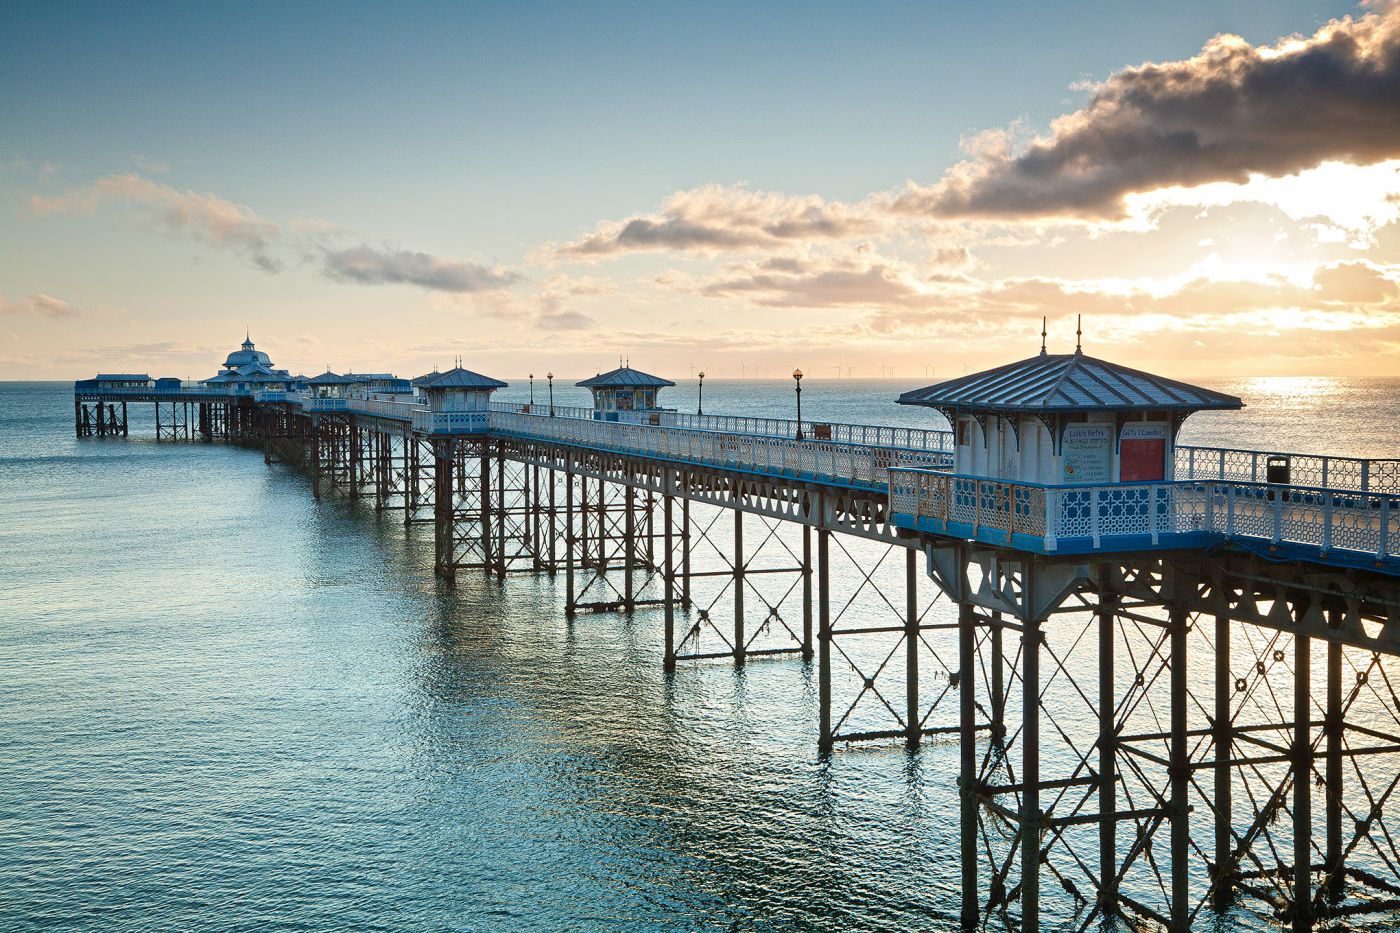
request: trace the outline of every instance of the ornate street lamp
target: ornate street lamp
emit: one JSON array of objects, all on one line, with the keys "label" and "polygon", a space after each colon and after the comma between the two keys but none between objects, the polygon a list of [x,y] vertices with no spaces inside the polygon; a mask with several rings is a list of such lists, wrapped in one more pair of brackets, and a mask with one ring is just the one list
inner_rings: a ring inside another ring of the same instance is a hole
[{"label": "ornate street lamp", "polygon": [[803,374],[800,369],[794,369],[792,376],[795,382],[797,417],[797,422],[796,439],[800,441],[804,439],[804,433],[802,429],[801,400],[801,381]]},{"label": "ornate street lamp", "polygon": [[529,375],[529,402],[532,410],[534,403],[533,384],[534,375],[532,371]]},{"label": "ornate street lamp", "polygon": [[549,413],[552,418],[555,414],[553,395],[552,382],[554,377],[551,370],[547,375],[549,390]]},{"label": "ornate street lamp", "polygon": [[705,373],[701,370],[698,374],[699,380],[699,390],[697,410],[697,415],[703,415],[703,381],[705,377]]}]

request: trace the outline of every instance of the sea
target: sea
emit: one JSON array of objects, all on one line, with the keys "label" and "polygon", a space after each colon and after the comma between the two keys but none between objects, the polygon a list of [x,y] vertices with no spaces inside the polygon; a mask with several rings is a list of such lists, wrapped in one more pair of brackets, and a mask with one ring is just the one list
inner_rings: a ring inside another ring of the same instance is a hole
[{"label": "sea", "polygon": [[[337,497],[312,500],[305,475],[234,445],[155,442],[147,406],[134,406],[129,439],[74,439],[70,383],[0,383],[0,930],[413,930],[418,931],[953,930],[958,911],[956,744],[932,740],[916,751],[881,742],[818,756],[815,673],[798,658],[686,664],[664,675],[659,611],[563,617],[561,580],[526,575],[498,583],[467,572],[450,589],[433,577],[431,530]],[[1377,457],[1400,457],[1400,379],[1291,378],[1202,381],[1246,399],[1244,411],[1193,415],[1181,440],[1194,444]],[[817,420],[943,427],[935,413],[893,403],[921,380],[804,379],[803,416]],[[791,380],[705,380],[705,413],[791,417],[797,403]],[[694,411],[697,383],[682,379],[663,401]],[[557,404],[585,404],[583,392],[556,378]],[[531,389],[520,378],[499,398],[523,402]]]}]

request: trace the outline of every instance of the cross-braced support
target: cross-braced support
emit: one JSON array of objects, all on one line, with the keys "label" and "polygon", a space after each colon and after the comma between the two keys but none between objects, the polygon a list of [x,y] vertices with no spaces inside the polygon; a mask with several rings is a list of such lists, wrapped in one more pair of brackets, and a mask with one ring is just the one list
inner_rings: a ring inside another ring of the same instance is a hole
[{"label": "cross-braced support", "polygon": [[957,674],[960,624],[940,591],[929,585],[913,542],[880,544],[819,529],[817,585],[818,599],[820,749],[829,750],[835,743],[900,738],[913,747],[924,736],[959,733]]},{"label": "cross-braced support", "polygon": [[809,659],[813,652],[811,526],[745,513],[739,509],[687,504],[681,509],[680,552],[681,602],[690,606],[684,627],[668,645],[670,655],[679,660],[730,658],[739,665],[753,658],[795,654]]},{"label": "cross-braced support", "polygon": [[[663,605],[667,602],[661,550],[664,545],[665,529],[657,528],[659,497],[654,491],[566,470],[562,477],[565,486],[563,519],[566,581],[566,614],[572,616],[580,612],[634,611],[638,607]],[[557,506],[551,506],[549,528],[553,528]]]}]

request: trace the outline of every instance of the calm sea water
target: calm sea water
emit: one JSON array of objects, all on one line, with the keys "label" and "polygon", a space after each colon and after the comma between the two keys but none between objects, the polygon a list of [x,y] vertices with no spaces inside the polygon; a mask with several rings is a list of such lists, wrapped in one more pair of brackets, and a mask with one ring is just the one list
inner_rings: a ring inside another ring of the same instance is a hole
[{"label": "calm sea water", "polygon": [[[73,439],[70,385],[0,383],[0,929],[399,929],[428,930],[953,929],[957,912],[955,745],[932,743],[914,755],[889,745],[816,757],[814,681],[798,660],[684,666],[671,679],[662,675],[659,614],[562,618],[562,581],[514,577],[502,587],[468,574],[450,591],[431,574],[431,533],[340,500],[312,501],[303,476],[233,446]],[[1399,456],[1400,381],[1300,379],[1214,384],[1251,402],[1245,412],[1192,418],[1184,436],[1192,442],[1382,456]],[[889,403],[908,383],[818,379],[803,386],[804,415],[832,420],[933,424],[937,416]],[[791,414],[790,383],[706,381],[706,409],[714,413]],[[672,390],[671,403],[693,409],[693,383]],[[558,389],[559,404],[581,402],[575,390]],[[524,399],[521,383],[501,397]]]}]

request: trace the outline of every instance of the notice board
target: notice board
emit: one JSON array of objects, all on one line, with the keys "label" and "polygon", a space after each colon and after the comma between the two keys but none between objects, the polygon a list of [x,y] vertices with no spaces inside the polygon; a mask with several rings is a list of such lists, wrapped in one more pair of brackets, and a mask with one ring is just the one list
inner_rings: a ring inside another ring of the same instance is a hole
[{"label": "notice board", "polygon": [[1063,436],[1061,452],[1061,483],[1110,483],[1110,467],[1113,424],[1084,424],[1067,425]]},{"label": "notice board", "polygon": [[1120,442],[1120,479],[1124,482],[1139,482],[1160,481],[1165,479],[1165,463],[1167,439],[1167,425],[1163,423],[1131,423],[1123,427]]}]

